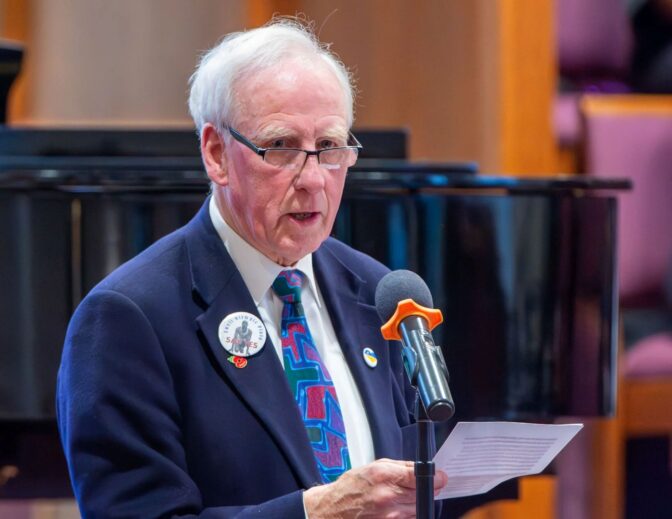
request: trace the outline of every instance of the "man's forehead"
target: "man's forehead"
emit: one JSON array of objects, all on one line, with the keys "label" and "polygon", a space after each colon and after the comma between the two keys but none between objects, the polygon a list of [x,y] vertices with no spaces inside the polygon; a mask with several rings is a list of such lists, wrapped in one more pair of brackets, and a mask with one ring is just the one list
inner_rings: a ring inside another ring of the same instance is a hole
[{"label": "man's forehead", "polygon": [[319,61],[308,67],[304,61],[290,60],[242,77],[234,84],[235,108],[235,120],[259,120],[268,115],[275,113],[285,113],[291,115],[313,114],[319,116],[333,115],[347,120],[348,114],[346,95],[334,72],[324,63]]}]

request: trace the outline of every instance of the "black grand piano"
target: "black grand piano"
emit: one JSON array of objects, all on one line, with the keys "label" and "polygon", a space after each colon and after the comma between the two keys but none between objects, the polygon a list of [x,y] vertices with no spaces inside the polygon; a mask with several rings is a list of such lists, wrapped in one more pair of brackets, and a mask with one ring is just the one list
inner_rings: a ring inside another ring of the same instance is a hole
[{"label": "black grand piano", "polygon": [[[394,132],[363,132],[360,137],[368,152],[349,173],[344,198],[333,232],[335,236],[392,267],[416,270],[427,282],[446,321],[434,334],[447,359],[457,411],[453,421],[488,419],[551,421],[564,416],[607,416],[615,411],[616,340],[615,241],[618,191],[629,188],[627,181],[573,177],[519,178],[479,175],[474,164],[411,163],[404,160],[404,133]],[[0,411],[0,466],[18,466],[18,474],[0,486],[0,498],[63,496],[70,492],[53,422],[55,378],[68,319],[79,301],[104,275],[166,233],[185,223],[197,210],[209,191],[192,131],[35,130],[0,128]],[[35,452],[39,452],[41,470],[35,468]]]}]

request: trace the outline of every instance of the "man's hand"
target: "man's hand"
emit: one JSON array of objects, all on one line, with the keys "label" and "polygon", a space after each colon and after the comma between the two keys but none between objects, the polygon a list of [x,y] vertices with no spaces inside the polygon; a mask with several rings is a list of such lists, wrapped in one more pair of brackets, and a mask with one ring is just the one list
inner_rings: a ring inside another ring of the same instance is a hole
[{"label": "man's hand", "polygon": [[[416,510],[416,488],[413,462],[381,459],[368,465],[346,472],[336,481],[330,484],[311,488],[304,493],[304,506],[309,519],[379,518],[391,519],[414,518]],[[441,471],[437,471],[434,480],[435,493],[447,484],[447,475]]]}]

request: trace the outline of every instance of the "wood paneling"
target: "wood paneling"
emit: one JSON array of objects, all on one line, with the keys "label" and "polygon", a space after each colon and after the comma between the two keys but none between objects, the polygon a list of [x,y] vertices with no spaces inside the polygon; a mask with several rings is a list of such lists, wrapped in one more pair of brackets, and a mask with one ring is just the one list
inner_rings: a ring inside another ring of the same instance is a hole
[{"label": "wood paneling", "polygon": [[26,37],[29,23],[29,16],[30,0],[0,0],[0,37],[19,41],[23,41]]},{"label": "wood paneling", "polygon": [[[555,479],[551,476],[533,476],[520,479],[519,492],[519,500],[494,502],[476,509],[466,514],[462,519],[512,519],[529,518],[540,519],[551,518],[555,516]],[[448,507],[451,501],[447,501]]]},{"label": "wood paneling", "polygon": [[246,3],[246,22],[245,26],[249,28],[262,26],[270,20],[274,15],[286,15],[293,16],[299,12],[301,3],[300,0],[248,0]]},{"label": "wood paneling", "polygon": [[602,115],[607,115],[611,114],[620,116],[637,115],[657,115],[668,118],[672,116],[672,95],[626,94],[628,95],[587,95],[581,98],[581,110],[583,114]]},{"label": "wood paneling", "polygon": [[186,106],[187,83],[200,53],[215,43],[223,33],[243,27],[245,23],[245,5],[243,0],[191,0],[187,2],[180,0],[114,0],[32,0],[31,28],[25,63],[26,89],[26,110],[13,122],[24,124],[64,126],[187,126],[192,124]]},{"label": "wood paneling", "polygon": [[500,167],[503,172],[519,174],[542,174],[551,172],[554,168],[556,156],[551,114],[556,85],[556,70],[554,49],[553,12],[553,2],[533,0],[499,0],[499,75],[498,83],[500,90],[498,108],[500,115]]},{"label": "wood paneling", "polygon": [[[31,33],[31,18],[30,14],[32,5],[31,0],[0,0],[0,37],[24,43],[29,40]],[[10,92],[8,111],[8,118],[9,122],[22,117],[26,111],[26,94],[27,78],[26,67],[24,66],[19,76],[15,81]]]},{"label": "wood paneling", "polygon": [[625,432],[628,437],[657,436],[672,436],[672,377],[653,379],[628,379],[623,381],[623,396],[625,412]]}]

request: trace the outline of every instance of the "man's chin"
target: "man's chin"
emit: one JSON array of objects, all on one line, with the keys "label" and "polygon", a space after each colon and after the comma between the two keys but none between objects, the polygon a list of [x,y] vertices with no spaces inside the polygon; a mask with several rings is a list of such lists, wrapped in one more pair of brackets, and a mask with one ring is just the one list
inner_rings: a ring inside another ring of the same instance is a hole
[{"label": "man's chin", "polygon": [[317,242],[311,241],[311,243],[294,243],[283,248],[271,257],[272,260],[281,265],[286,267],[295,265],[302,258],[318,249],[321,244],[324,240]]}]

